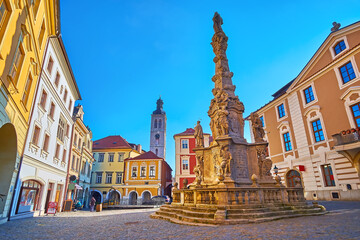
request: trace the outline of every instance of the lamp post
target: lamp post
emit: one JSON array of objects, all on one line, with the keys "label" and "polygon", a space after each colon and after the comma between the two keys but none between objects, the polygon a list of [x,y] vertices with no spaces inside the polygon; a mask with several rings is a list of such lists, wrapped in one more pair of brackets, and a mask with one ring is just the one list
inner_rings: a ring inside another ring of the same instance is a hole
[{"label": "lamp post", "polygon": [[273,169],[275,174],[278,175],[278,167],[276,167],[276,164]]}]

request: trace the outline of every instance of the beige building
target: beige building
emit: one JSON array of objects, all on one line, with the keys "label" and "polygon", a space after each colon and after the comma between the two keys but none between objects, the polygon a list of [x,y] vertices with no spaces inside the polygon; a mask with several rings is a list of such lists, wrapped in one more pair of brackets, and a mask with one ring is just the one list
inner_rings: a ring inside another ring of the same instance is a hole
[{"label": "beige building", "polygon": [[[273,95],[274,99],[256,111],[262,120],[266,139],[269,143],[268,155],[279,170],[279,174],[288,186],[294,186],[299,182],[304,186],[306,199],[325,199],[360,200],[359,157],[360,144],[358,132],[360,125],[360,21],[340,29],[335,27],[297,77],[291,81]],[[348,134],[344,135],[341,131],[356,128]]]},{"label": "beige building", "polygon": [[[92,155],[92,132],[89,127],[84,124],[84,113],[82,105],[79,105],[74,108],[73,117],[74,124],[72,134],[72,143],[70,156],[68,168],[67,185],[67,194],[66,199],[79,200],[86,207],[88,206],[90,193],[90,178],[94,159]],[[70,181],[70,176],[76,176],[76,181]]]}]

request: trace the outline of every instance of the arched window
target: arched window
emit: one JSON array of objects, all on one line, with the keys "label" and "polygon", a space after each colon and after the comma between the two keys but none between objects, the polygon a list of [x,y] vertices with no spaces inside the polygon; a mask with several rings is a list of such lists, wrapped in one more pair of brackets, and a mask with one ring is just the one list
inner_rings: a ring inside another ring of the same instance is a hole
[{"label": "arched window", "polygon": [[157,119],[155,119],[154,124],[154,128],[157,128]]},{"label": "arched window", "polygon": [[301,176],[299,172],[294,170],[290,170],[287,174],[286,176],[287,182],[288,187],[294,187],[298,185],[299,183],[301,187]]},{"label": "arched window", "polygon": [[163,127],[162,126],[162,121],[163,120],[159,119],[159,128]]},{"label": "arched window", "polygon": [[27,180],[22,183],[21,191],[20,196],[18,203],[17,209],[17,213],[27,212],[34,211],[37,209],[38,201],[39,197],[39,193],[41,189],[41,184],[36,181],[32,180]]},{"label": "arched window", "polygon": [[155,154],[158,155],[158,149],[155,149]]}]

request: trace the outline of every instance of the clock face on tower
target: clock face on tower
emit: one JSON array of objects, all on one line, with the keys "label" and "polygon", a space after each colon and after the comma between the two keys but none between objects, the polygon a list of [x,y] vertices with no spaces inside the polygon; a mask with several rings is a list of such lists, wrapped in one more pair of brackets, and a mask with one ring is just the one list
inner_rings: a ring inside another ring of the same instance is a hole
[{"label": "clock face on tower", "polygon": [[157,135],[156,133],[155,138],[157,141],[160,137],[160,135],[158,134]]}]

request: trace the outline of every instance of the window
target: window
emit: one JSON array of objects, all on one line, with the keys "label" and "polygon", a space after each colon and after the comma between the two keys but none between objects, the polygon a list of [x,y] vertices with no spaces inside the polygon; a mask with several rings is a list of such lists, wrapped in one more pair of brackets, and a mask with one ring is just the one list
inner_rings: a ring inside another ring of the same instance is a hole
[{"label": "window", "polygon": [[96,183],[98,184],[102,183],[102,172],[96,172]]},{"label": "window", "polygon": [[55,158],[59,159],[60,149],[60,145],[58,144],[56,144]]},{"label": "window", "polygon": [[261,125],[263,128],[264,126],[264,117],[262,116],[260,117]]},{"label": "window", "polygon": [[155,119],[154,124],[154,128],[157,128],[157,119]]},{"label": "window", "polygon": [[64,94],[63,99],[65,103],[66,103],[68,92],[66,88]]},{"label": "window", "polygon": [[187,149],[188,147],[188,140],[182,140],[182,147],[183,149]]},{"label": "window", "polygon": [[39,140],[40,128],[37,126],[35,126],[34,132],[32,140],[32,144],[36,145],[37,147],[38,145]]},{"label": "window", "polygon": [[63,162],[65,163],[66,161],[66,152],[67,152],[64,148],[63,152],[62,161]]},{"label": "window", "polygon": [[293,149],[292,148],[289,132],[288,131],[287,133],[283,134],[284,143],[285,149],[285,151],[289,151]]},{"label": "window", "polygon": [[149,177],[155,177],[155,166],[150,166],[149,173]]},{"label": "window", "polygon": [[64,141],[65,129],[66,124],[62,117],[60,117],[59,120],[57,135],[57,138],[62,141]]},{"label": "window", "polygon": [[68,124],[66,124],[66,136],[69,137],[70,125]]},{"label": "window", "polygon": [[68,109],[71,114],[72,101],[70,98]]},{"label": "window", "polygon": [[333,186],[335,186],[335,183],[333,174],[332,169],[330,164],[326,164],[321,166],[323,171],[324,183],[326,187]]},{"label": "window", "polygon": [[55,86],[58,87],[59,86],[60,76],[60,75],[57,71],[55,79]]},{"label": "window", "polygon": [[72,160],[72,164],[71,167],[72,165],[72,170],[74,170],[75,166],[75,155],[74,154]]},{"label": "window", "polygon": [[80,158],[77,158],[76,165],[76,170],[77,172],[80,166]]},{"label": "window", "polygon": [[82,148],[81,147],[81,139],[79,135],[78,144],[78,149]]},{"label": "window", "polygon": [[319,142],[324,140],[324,136],[320,120],[319,119],[317,120],[312,122],[312,126],[314,134],[315,140],[315,142]]},{"label": "window", "polygon": [[47,97],[47,94],[45,90],[43,90],[40,101],[40,106],[44,109],[45,109]]},{"label": "window", "polygon": [[52,58],[50,57],[48,62],[47,69],[48,73],[51,75],[52,70],[54,62]]},{"label": "window", "polygon": [[119,153],[119,155],[118,162],[122,162],[124,159],[124,154],[123,153]]},{"label": "window", "polygon": [[163,120],[159,119],[159,123],[158,127],[161,128],[162,126],[162,121]]},{"label": "window", "polygon": [[23,38],[22,33],[19,38],[18,44],[16,49],[12,63],[10,67],[10,76],[15,86],[17,85],[18,77],[21,67],[25,54],[24,55],[24,50],[22,44]]},{"label": "window", "polygon": [[28,79],[25,86],[23,95],[22,100],[23,103],[25,107],[27,106],[29,95],[30,92],[33,79],[32,80],[32,75],[29,73]]},{"label": "window", "polygon": [[341,41],[335,45],[334,49],[335,53],[335,55],[339,54],[340,52],[346,49],[346,46],[344,40]]},{"label": "window", "polygon": [[356,104],[351,106],[351,108],[354,119],[355,122],[357,127],[360,127],[360,103],[358,103]]},{"label": "window", "polygon": [[141,170],[140,175],[142,177],[146,177],[146,167],[145,166],[141,166]]},{"label": "window", "polygon": [[48,152],[49,139],[49,135],[47,134],[45,134],[43,146],[43,150],[46,152]]},{"label": "window", "polygon": [[114,153],[110,153],[109,156],[108,162],[114,162]]},{"label": "window", "polygon": [[51,103],[49,112],[49,116],[52,118],[50,119],[54,119],[55,104],[52,102]]},{"label": "window", "polygon": [[107,174],[106,172],[106,182],[107,184],[111,184],[112,182],[112,177],[113,173],[112,172],[108,172]]},{"label": "window", "polygon": [[304,90],[305,100],[306,104],[312,102],[314,100],[314,96],[312,88],[312,86],[310,86]]},{"label": "window", "polygon": [[99,153],[98,163],[99,162],[103,162],[104,160],[104,153]]},{"label": "window", "polygon": [[41,28],[38,39],[39,45],[40,50],[42,47],[43,42],[45,33],[45,21],[43,21],[41,27]]},{"label": "window", "polygon": [[137,177],[137,168],[138,167],[134,166],[132,168],[132,175],[130,176],[134,177]]},{"label": "window", "polygon": [[77,144],[77,134],[75,132],[74,137],[74,145],[76,148]]},{"label": "window", "polygon": [[155,149],[155,154],[158,155],[158,149]]},{"label": "window", "polygon": [[278,113],[279,119],[285,116],[285,113],[284,104],[282,104],[277,107],[278,109]]},{"label": "window", "polygon": [[116,175],[116,184],[121,184],[122,182],[122,172],[117,172]]},{"label": "window", "polygon": [[182,160],[182,169],[184,170],[188,170],[189,168],[188,164],[188,160]]},{"label": "window", "polygon": [[355,78],[356,78],[356,76],[352,66],[352,64],[353,63],[349,62],[339,68],[342,79],[342,80],[344,84]]}]

